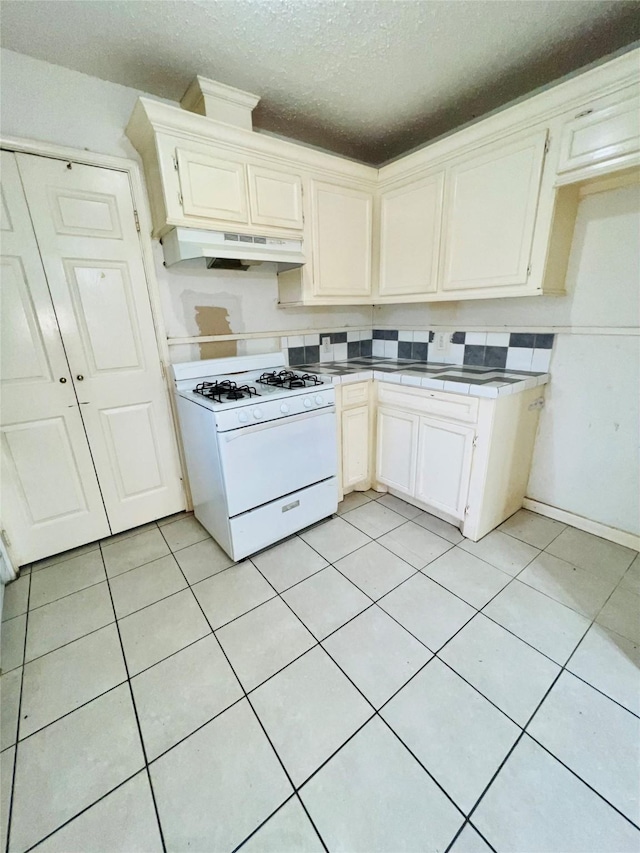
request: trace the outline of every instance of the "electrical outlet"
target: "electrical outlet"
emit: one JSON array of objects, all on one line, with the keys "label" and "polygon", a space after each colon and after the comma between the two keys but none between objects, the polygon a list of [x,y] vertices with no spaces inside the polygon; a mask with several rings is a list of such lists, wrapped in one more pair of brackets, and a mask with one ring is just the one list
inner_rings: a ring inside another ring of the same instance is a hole
[{"label": "electrical outlet", "polygon": [[331,340],[329,336],[321,338],[322,352],[326,354],[331,352]]},{"label": "electrical outlet", "polygon": [[450,335],[446,333],[442,332],[436,332],[434,341],[435,345],[435,350],[438,352],[445,352],[447,348],[447,345],[450,339]]}]

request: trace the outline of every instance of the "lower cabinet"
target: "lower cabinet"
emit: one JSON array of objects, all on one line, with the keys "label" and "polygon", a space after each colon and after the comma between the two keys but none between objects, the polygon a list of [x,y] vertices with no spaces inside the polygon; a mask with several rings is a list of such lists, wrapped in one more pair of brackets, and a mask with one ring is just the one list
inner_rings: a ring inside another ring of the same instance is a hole
[{"label": "lower cabinet", "polygon": [[368,479],[369,469],[369,444],[368,440],[369,426],[369,406],[365,405],[343,412],[341,425],[342,433],[343,458],[342,477],[343,490],[349,490]]},{"label": "lower cabinet", "polygon": [[341,491],[343,495],[355,490],[365,490],[371,487],[372,466],[371,461],[371,442],[372,420],[370,412],[370,403],[371,381],[365,381],[336,387],[336,398],[338,417],[338,440],[341,447],[341,456],[342,462],[340,474],[341,484]]},{"label": "lower cabinet", "polygon": [[414,493],[416,466],[418,426],[419,419],[416,414],[379,407],[377,418],[377,457],[376,461],[377,481],[410,495]]},{"label": "lower cabinet", "polygon": [[540,407],[541,389],[537,388],[498,398],[479,398],[382,382],[377,384],[376,449],[374,487],[382,492],[386,490],[431,513],[460,527],[464,536],[476,541],[520,508],[526,491]]},{"label": "lower cabinet", "polygon": [[475,428],[420,416],[418,429],[417,442],[415,489],[414,493],[416,498],[459,519],[463,519],[466,509],[475,434]]}]

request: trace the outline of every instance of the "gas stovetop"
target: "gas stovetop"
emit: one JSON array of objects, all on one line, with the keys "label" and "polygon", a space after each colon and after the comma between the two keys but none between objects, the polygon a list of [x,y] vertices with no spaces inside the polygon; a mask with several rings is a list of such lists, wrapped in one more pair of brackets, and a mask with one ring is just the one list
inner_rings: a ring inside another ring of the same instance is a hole
[{"label": "gas stovetop", "polygon": [[194,393],[202,396],[218,404],[232,404],[238,401],[263,396],[267,394],[273,394],[273,390],[281,389],[285,391],[299,390],[324,385],[323,381],[316,376],[309,374],[298,374],[289,370],[263,372],[257,379],[253,380],[256,384],[240,384],[236,381],[228,379],[217,381],[203,381],[199,383],[192,389]]}]

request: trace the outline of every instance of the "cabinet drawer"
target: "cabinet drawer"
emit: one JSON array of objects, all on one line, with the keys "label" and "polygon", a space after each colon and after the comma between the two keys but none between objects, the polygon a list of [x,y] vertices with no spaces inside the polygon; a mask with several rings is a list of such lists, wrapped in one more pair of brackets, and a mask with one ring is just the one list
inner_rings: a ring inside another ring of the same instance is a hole
[{"label": "cabinet drawer", "polygon": [[369,382],[361,382],[359,383],[347,384],[341,386],[342,400],[342,408],[348,408],[354,406],[359,406],[368,402],[369,392]]},{"label": "cabinet drawer", "polygon": [[560,157],[558,172],[562,173],[640,151],[640,114],[638,110],[638,98],[640,94],[640,87],[634,85],[614,94],[590,103],[565,125],[562,133]]},{"label": "cabinet drawer", "polygon": [[473,423],[477,422],[479,402],[477,398],[424,389],[404,388],[394,385],[378,382],[378,400],[382,405],[395,406],[421,414],[425,414],[464,422]]}]

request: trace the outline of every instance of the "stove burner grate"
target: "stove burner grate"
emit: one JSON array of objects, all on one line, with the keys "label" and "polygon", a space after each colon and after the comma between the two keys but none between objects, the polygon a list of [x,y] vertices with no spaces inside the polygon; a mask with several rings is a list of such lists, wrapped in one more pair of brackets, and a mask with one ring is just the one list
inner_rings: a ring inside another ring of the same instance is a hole
[{"label": "stove burner grate", "polygon": [[200,383],[193,389],[194,393],[199,394],[218,403],[222,403],[228,401],[234,401],[253,396],[259,396],[258,392],[253,388],[247,385],[239,386],[234,382],[229,380],[225,380],[221,382],[204,382]]},{"label": "stove burner grate", "polygon": [[302,388],[324,384],[315,376],[307,373],[303,374],[296,374],[295,372],[287,370],[283,370],[278,373],[274,372],[276,371],[263,373],[258,380],[258,383],[289,389]]}]

